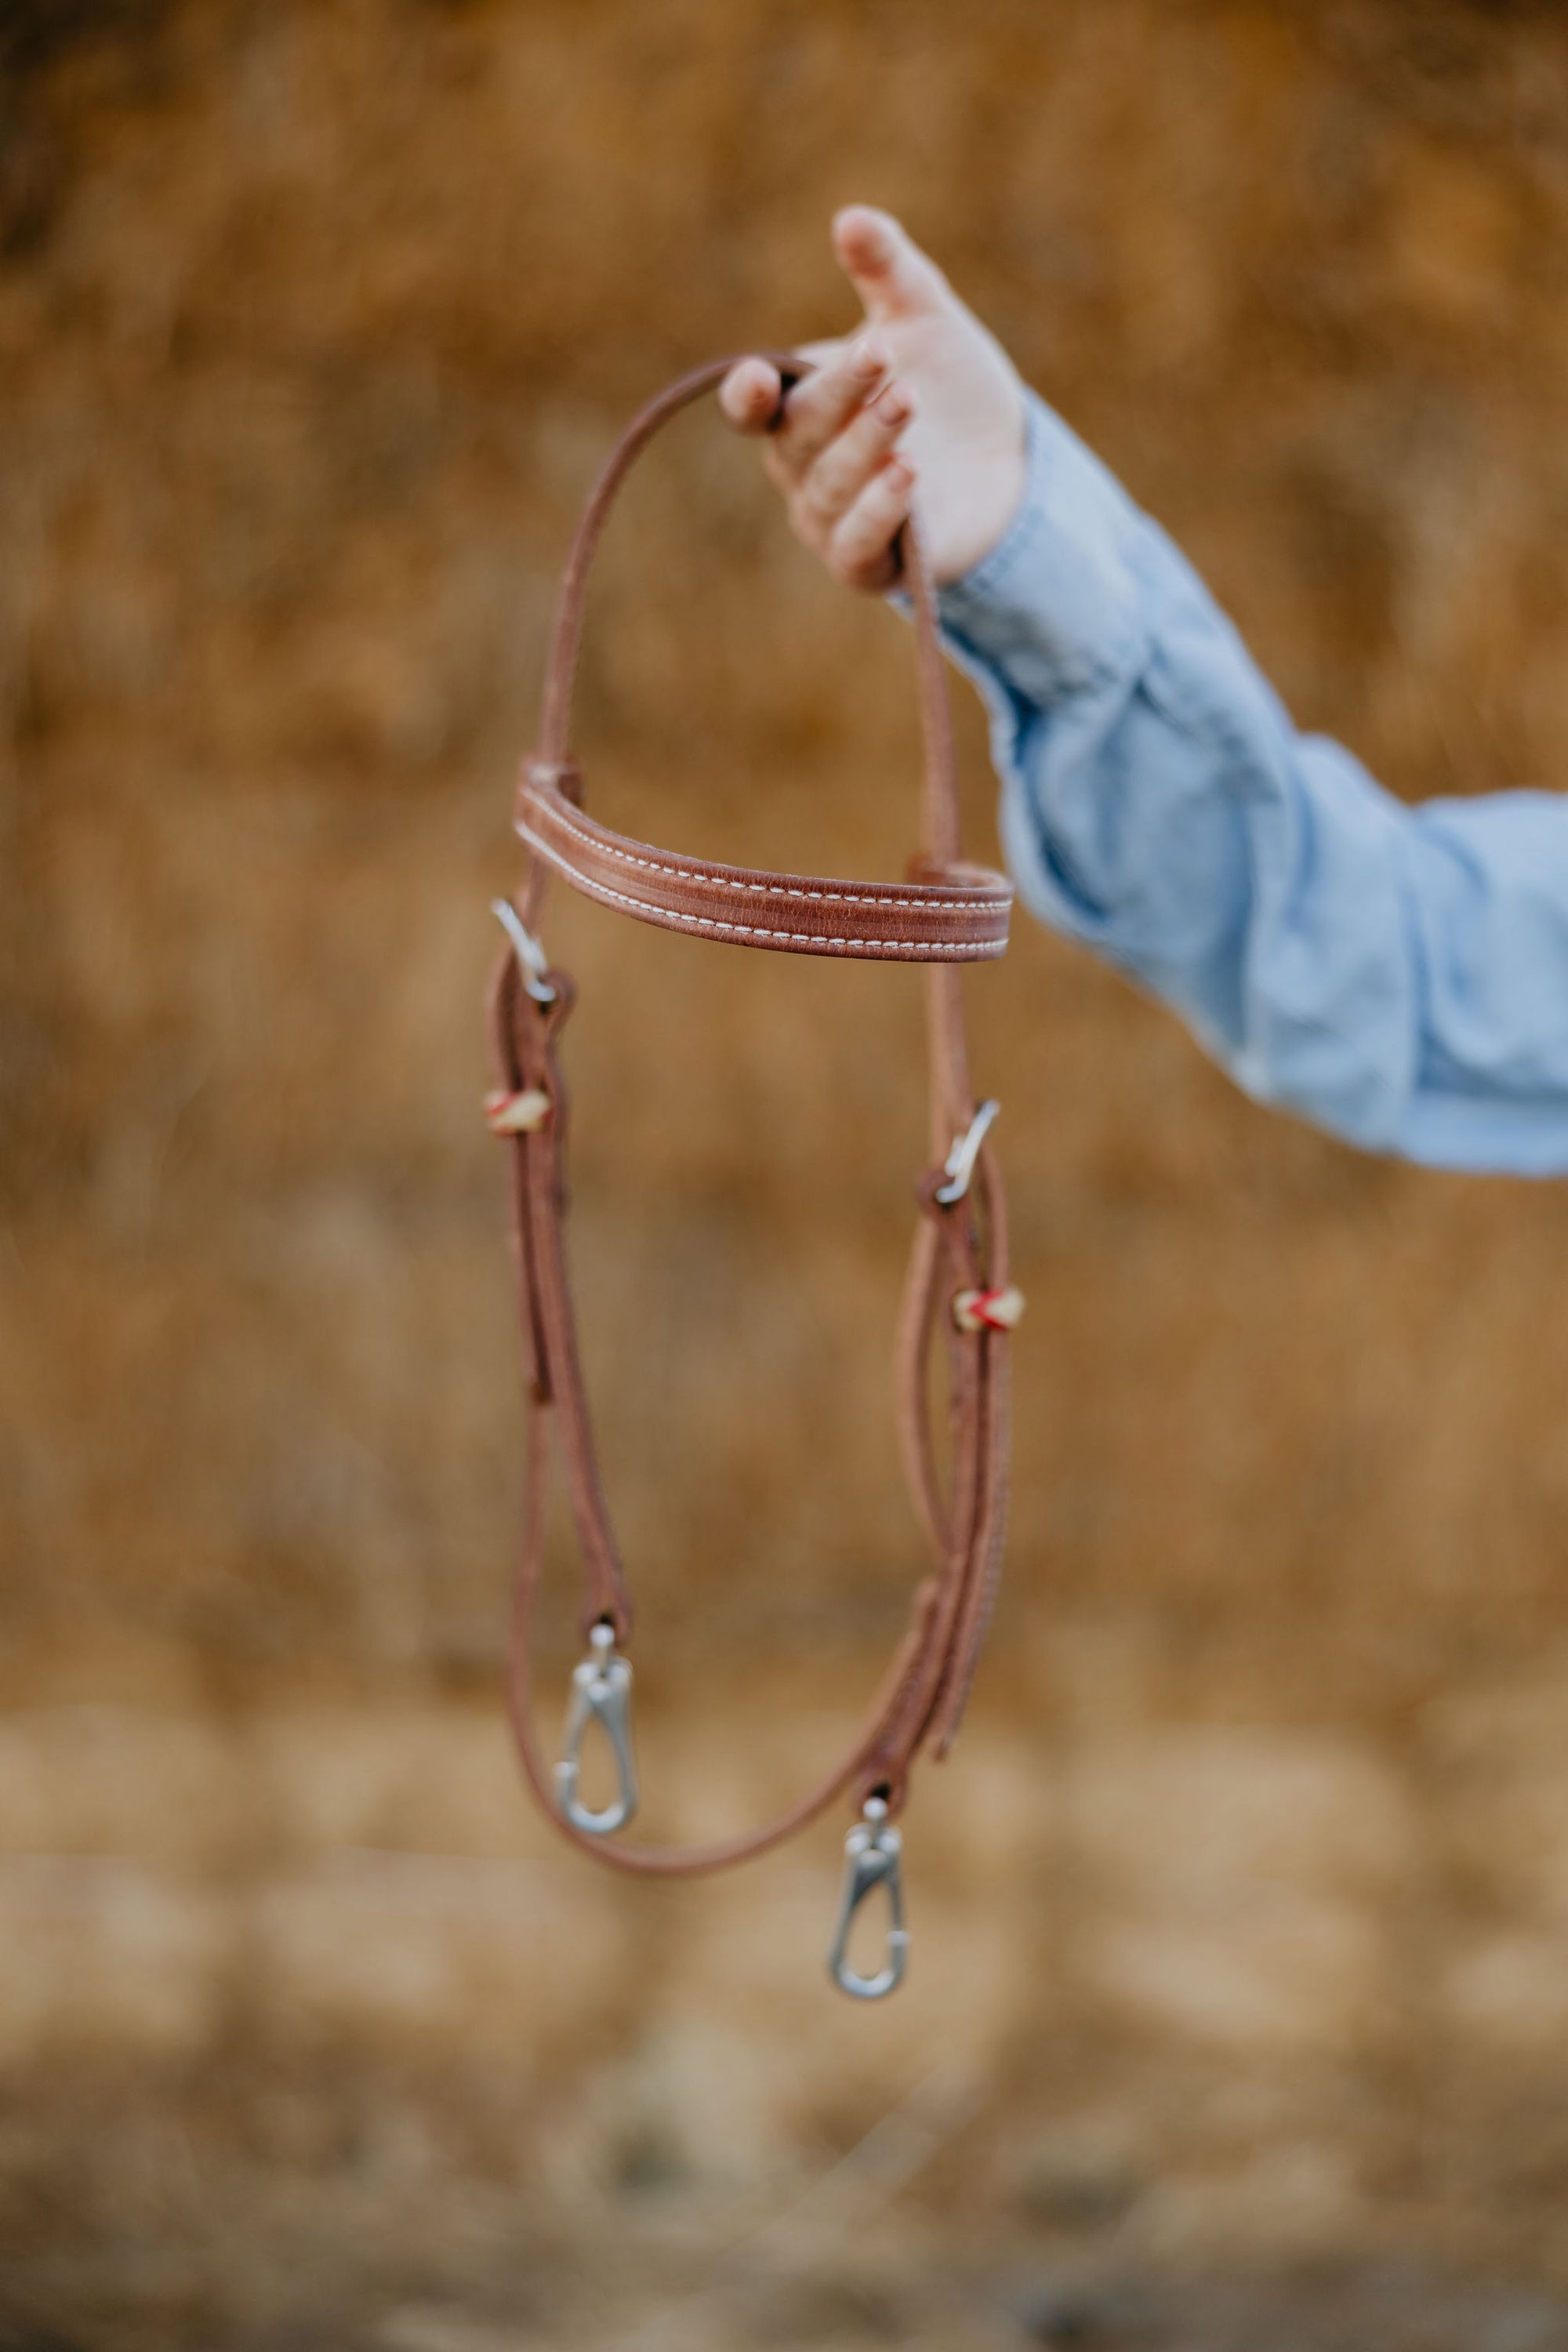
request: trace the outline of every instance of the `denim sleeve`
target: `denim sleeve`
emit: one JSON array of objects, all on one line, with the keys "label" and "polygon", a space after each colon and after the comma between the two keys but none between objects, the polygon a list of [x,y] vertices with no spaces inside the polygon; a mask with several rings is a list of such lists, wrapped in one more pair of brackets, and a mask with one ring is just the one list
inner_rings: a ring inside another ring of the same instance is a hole
[{"label": "denim sleeve", "polygon": [[1044,404],[1030,400],[1027,489],[1013,526],[989,558],[939,599],[945,643],[989,706],[1005,851],[1024,901],[1047,924],[1094,950],[1170,1004],[1244,1090],[1368,1149],[1452,1169],[1545,1174],[1568,1171],[1568,799],[1525,791],[1406,806],[1382,790],[1338,744],[1298,732],[1229,624],[1176,549]]}]

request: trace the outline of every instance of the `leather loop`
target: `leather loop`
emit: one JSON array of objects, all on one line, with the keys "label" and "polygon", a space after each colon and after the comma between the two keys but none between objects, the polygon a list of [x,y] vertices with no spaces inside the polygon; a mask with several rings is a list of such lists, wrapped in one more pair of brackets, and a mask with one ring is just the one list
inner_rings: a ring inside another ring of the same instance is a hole
[{"label": "leather loop", "polygon": [[[943,1163],[973,1122],[957,965],[1003,952],[1011,893],[1004,877],[962,862],[951,728],[929,577],[913,529],[904,538],[905,573],[914,608],[926,768],[922,849],[902,883],[855,883],[756,871],[671,854],[611,833],[581,812],[581,778],[567,749],[567,727],[588,567],[614,494],[631,462],[666,418],[723,379],[730,361],[696,370],[647,405],[622,437],[588,503],[567,567],[548,667],[542,751],[523,765],[516,822],[532,859],[515,909],[525,933],[534,930],[550,872],[620,913],[714,940],[802,953],[890,958],[926,963],[932,1166],[916,1186],[920,1210],[897,1339],[897,1395],[905,1469],[935,1564],[912,1598],[910,1623],[863,1727],[839,1760],[795,1803],[765,1827],[705,1847],[650,1848],[589,1836],[563,1813],[533,1727],[530,1673],[534,1605],[542,1561],[547,1458],[560,1456],[582,1569],[582,1623],[628,1637],[633,1612],[600,1475],[577,1344],[563,1237],[568,1108],[557,1047],[574,997],[569,979],[552,968],[530,981],[509,949],[490,991],[490,1035],[496,1088],[508,1100],[531,1097],[530,1122],[501,1126],[511,1158],[513,1250],[530,1375],[528,1491],[508,1675],[509,1709],[524,1772],[562,1835],[609,1866],[641,1874],[679,1875],[719,1868],[764,1852],[805,1826],[840,1794],[885,1796],[890,1816],[903,1806],[914,1758],[925,1748],[945,1754],[963,1713],[995,1587],[1006,1503],[1008,1331],[983,1321],[961,1327],[950,1308],[959,1293],[1000,1293],[1008,1282],[1005,1204],[990,1141],[964,1158],[965,1182],[956,1190]],[[951,1441],[944,1481],[930,1420],[931,1360],[941,1335]]]}]

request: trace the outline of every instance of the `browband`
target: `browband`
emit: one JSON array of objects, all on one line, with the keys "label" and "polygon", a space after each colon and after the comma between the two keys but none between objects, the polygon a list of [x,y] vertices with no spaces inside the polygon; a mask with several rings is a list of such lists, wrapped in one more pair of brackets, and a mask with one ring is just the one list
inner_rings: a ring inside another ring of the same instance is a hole
[{"label": "browband", "polygon": [[579,782],[574,768],[537,759],[525,761],[517,798],[516,830],[529,849],[584,894],[619,911],[662,927],[756,948],[859,958],[967,961],[1000,956],[1006,945],[1011,890],[1005,878],[984,868],[957,865],[942,868],[941,880],[882,884],[769,873],[672,855],[617,835],[583,815],[574,802]]},{"label": "browband", "polygon": [[[923,850],[902,882],[866,882],[749,870],[665,850],[615,834],[583,813],[582,778],[569,750],[570,712],[589,568],[611,503],[632,462],[667,418],[719,383],[734,362],[725,359],[694,371],[649,402],[622,436],[590,496],[567,562],[547,666],[540,751],[523,763],[515,826],[531,856],[518,898],[497,903],[510,939],[489,1000],[496,1088],[486,1103],[490,1126],[510,1143],[514,1251],[530,1380],[528,1489],[508,1676],[510,1711],[523,1768],[544,1808],[568,1840],[622,1871],[677,1875],[715,1869],[776,1846],[847,1790],[860,1815],[847,1840],[847,1879],[829,1968],[854,1996],[877,1999],[902,1979],[906,1949],[898,1828],[913,1759],[926,1745],[945,1755],[958,1727],[990,1609],[1004,1529],[1007,1451],[1006,1340],[1023,1303],[1007,1281],[1005,1208],[988,1129],[996,1108],[970,1096],[957,966],[1003,953],[1012,892],[1001,874],[960,862],[955,761],[932,588],[915,528],[906,524],[900,548],[913,619],[925,764]],[[604,1843],[632,1818],[637,1797],[629,1726],[631,1603],[598,1468],[568,1281],[563,1232],[565,1100],[558,1044],[574,996],[570,980],[549,963],[536,936],[551,873],[611,910],[713,941],[797,953],[926,963],[933,1164],[915,1187],[920,1213],[899,1328],[896,1375],[905,1471],[934,1553],[934,1571],[915,1591],[909,1627],[859,1736],[826,1774],[775,1822],[721,1843],[690,1849]],[[532,1616],[542,1561],[547,1461],[552,1449],[561,1458],[581,1559],[588,1654],[574,1671],[562,1759],[552,1770],[537,1744],[530,1691]],[[850,1967],[847,1947],[856,1910],[879,1886],[891,1912],[887,1965],[869,1978]],[[614,1800],[595,1812],[580,1799],[581,1745],[594,1725],[605,1736],[617,1782]],[[952,1453],[945,1480],[939,1475],[928,1407],[928,1360],[940,1334],[947,1362]],[[805,371],[797,357],[774,355],[786,384]]]}]

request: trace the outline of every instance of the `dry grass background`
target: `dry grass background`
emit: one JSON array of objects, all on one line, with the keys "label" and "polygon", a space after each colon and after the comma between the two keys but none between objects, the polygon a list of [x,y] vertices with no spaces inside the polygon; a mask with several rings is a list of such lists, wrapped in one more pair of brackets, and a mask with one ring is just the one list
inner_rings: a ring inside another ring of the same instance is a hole
[{"label": "dry grass background", "polygon": [[[919,1789],[907,1839],[916,1959],[900,2000],[863,2015],[821,1981],[838,1830],[711,1887],[626,1888],[552,1845],[513,1785],[496,1689],[504,1580],[518,1505],[515,1357],[477,1008],[554,580],[575,505],[617,423],[654,384],[710,352],[844,322],[824,225],[850,196],[900,207],[1022,362],[1204,566],[1294,706],[1408,794],[1563,780],[1568,564],[1568,31],[1556,10],[1429,0],[992,0],[416,5],[416,0],[11,0],[0,19],[0,707],[4,713],[4,1646],[0,1653],[0,2345],[496,2352],[527,2345],[1405,2345],[1536,2352],[1568,2342],[1568,1205],[1558,1188],[1442,1179],[1363,1160],[1238,1100],[1164,1016],[1032,928],[970,991],[983,1083],[1001,1094],[1025,1283],[1016,1507],[1005,1596],[963,1743]],[[922,1129],[914,982],[721,956],[557,902],[550,943],[579,976],[575,1243],[613,1491],[641,1599],[645,1757],[658,1827],[739,1822],[799,1780],[879,1670],[918,1561],[889,1431],[885,1356]],[[648,466],[608,551],[590,637],[582,741],[598,808],[672,845],[856,872],[895,871],[911,826],[916,751],[900,625],[821,586],[784,539],[745,454],[690,420]],[[964,719],[976,845],[992,841],[983,736]]]}]

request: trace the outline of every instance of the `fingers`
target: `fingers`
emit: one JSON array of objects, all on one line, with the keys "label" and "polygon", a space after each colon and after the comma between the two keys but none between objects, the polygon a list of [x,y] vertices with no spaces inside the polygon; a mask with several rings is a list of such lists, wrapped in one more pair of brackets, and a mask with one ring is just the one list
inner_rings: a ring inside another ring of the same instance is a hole
[{"label": "fingers", "polygon": [[871,207],[857,205],[845,208],[834,217],[833,236],[836,253],[873,324],[929,315],[942,308],[950,296],[947,281],[934,263],[915,245],[894,216]]},{"label": "fingers", "polygon": [[888,367],[888,354],[874,336],[862,336],[852,341],[798,384],[789,394],[784,422],[774,438],[778,458],[785,474],[798,480],[866,402]]},{"label": "fingers", "polygon": [[895,382],[889,383],[837,434],[801,480],[795,493],[797,521],[828,530],[846,514],[893,452],[895,444],[913,416],[914,404],[906,388]]},{"label": "fingers", "polygon": [[778,410],[781,394],[780,373],[772,363],[759,357],[742,361],[727,373],[719,390],[721,410],[733,427],[749,434],[767,433]]},{"label": "fingers", "polygon": [[[814,368],[784,396],[779,366],[757,356],[731,367],[720,390],[721,411],[735,430],[768,437],[766,469],[787,497],[795,530],[839,581],[872,592],[890,586],[900,568],[895,542],[910,511],[914,475],[895,448],[915,411],[906,386],[888,379],[890,353],[875,331],[849,341],[807,347],[801,354]],[[886,216],[857,210],[837,224],[839,237],[891,283],[890,303],[918,301],[923,282],[939,290],[944,282]],[[869,228],[857,247],[857,224]]]},{"label": "fingers", "polygon": [[878,471],[835,528],[826,551],[826,566],[837,580],[858,588],[879,592],[891,584],[900,572],[900,560],[893,543],[910,512],[914,483],[912,469],[902,460],[895,457]]}]

